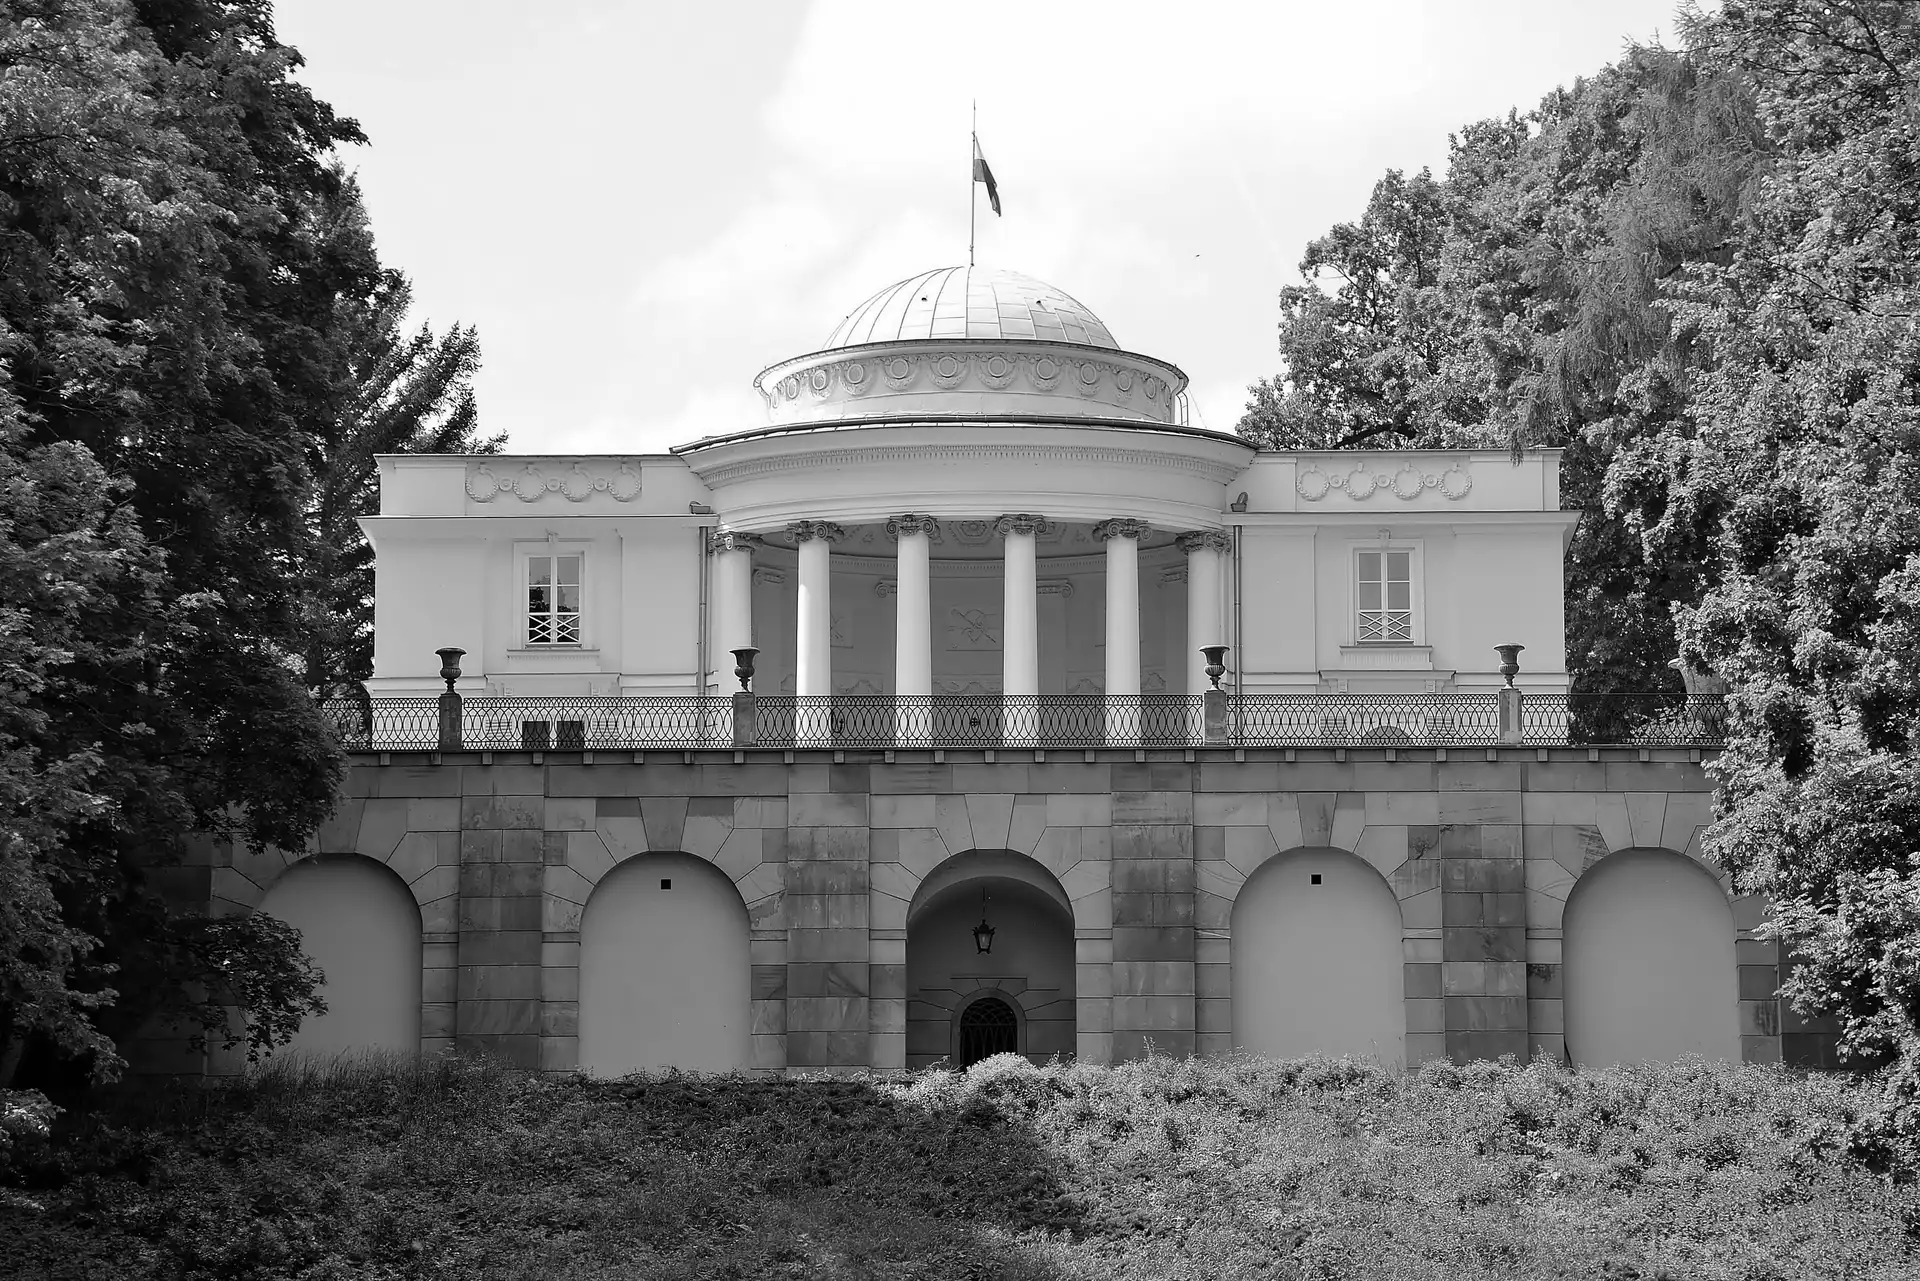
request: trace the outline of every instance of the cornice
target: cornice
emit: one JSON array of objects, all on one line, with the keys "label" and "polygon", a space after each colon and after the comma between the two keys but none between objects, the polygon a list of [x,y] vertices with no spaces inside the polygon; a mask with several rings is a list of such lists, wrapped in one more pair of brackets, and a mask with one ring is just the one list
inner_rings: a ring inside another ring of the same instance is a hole
[{"label": "cornice", "polygon": [[1239,476],[1245,467],[1239,462],[1226,462],[1169,451],[1108,445],[995,443],[948,444],[925,442],[913,444],[883,444],[796,451],[772,457],[749,458],[719,463],[700,471],[701,479],[713,490],[756,477],[815,470],[881,466],[904,463],[920,467],[945,463],[977,463],[1019,465],[1107,465],[1175,472],[1223,485]]},{"label": "cornice", "polygon": [[1442,509],[1316,509],[1304,511],[1260,513],[1233,513],[1225,516],[1226,523],[1252,529],[1272,528],[1346,530],[1354,528],[1377,529],[1384,521],[1392,527],[1468,527],[1477,526],[1514,527],[1532,525],[1555,528],[1572,528],[1584,514],[1576,510],[1490,510],[1467,507]]}]

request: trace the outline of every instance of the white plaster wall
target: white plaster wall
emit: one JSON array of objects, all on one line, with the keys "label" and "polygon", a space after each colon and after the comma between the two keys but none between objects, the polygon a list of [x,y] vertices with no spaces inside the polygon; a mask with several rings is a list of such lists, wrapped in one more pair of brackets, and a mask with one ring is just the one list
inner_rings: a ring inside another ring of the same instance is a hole
[{"label": "white plaster wall", "polygon": [[443,687],[438,677],[437,648],[457,645],[473,657],[462,662],[469,674],[478,673],[486,647],[486,605],[490,580],[486,541],[476,527],[473,538],[418,541],[383,537],[376,542],[375,627],[375,674],[382,679],[415,679],[424,694]]},{"label": "white plaster wall", "polygon": [[1278,855],[1259,869],[1237,895],[1231,918],[1233,1044],[1238,1048],[1278,1058],[1325,1053],[1371,1055],[1392,1066],[1403,1065],[1405,1021],[1401,915],[1391,889],[1375,870],[1354,856],[1338,850],[1301,850]]},{"label": "white plaster wall", "polygon": [[705,1071],[726,1071],[750,1066],[749,928],[745,908],[732,884],[709,863],[684,854],[652,854],[629,860],[598,883],[586,905],[581,924],[579,1034],[581,1069],[603,1077],[668,1067]]},{"label": "white plaster wall", "polygon": [[[1448,573],[1449,618],[1455,638],[1448,664],[1462,670],[1484,672],[1489,683],[1497,683],[1498,660],[1492,646],[1513,642],[1528,647],[1519,657],[1523,674],[1562,678],[1548,683],[1564,688],[1564,576],[1559,527],[1519,526],[1497,530],[1461,530],[1454,539],[1457,568]],[[1527,686],[1525,675],[1515,683]]]},{"label": "white plaster wall", "polygon": [[[602,646],[604,671],[623,673],[629,687],[645,693],[686,694],[697,693],[701,544],[698,530],[662,524],[638,524],[622,530],[606,551],[620,559],[619,575],[611,576],[607,588],[620,588],[617,597],[609,590],[608,608],[617,612],[619,625]],[[715,652],[709,658],[728,675],[727,689],[733,688],[731,656]],[[710,591],[707,603],[711,618],[714,602]],[[719,641],[716,635],[709,644],[717,652]]]},{"label": "white plaster wall", "polygon": [[980,881],[970,881],[937,898],[911,921],[907,939],[908,1026],[907,1031],[907,1067],[923,1067],[950,1055],[954,1012],[966,998],[983,988],[999,988],[1011,994],[1024,1012],[1024,1052],[1037,1062],[1075,1050],[1075,965],[1072,917],[1033,887],[997,878],[986,882],[989,894],[986,914],[996,930],[991,954],[978,954],[971,931],[981,919]]},{"label": "white plaster wall", "polygon": [[392,872],[370,860],[356,856],[323,856],[296,863],[273,882],[257,908],[301,930],[303,950],[326,975],[321,993],[329,1006],[327,1014],[306,1020],[284,1053],[323,1056],[366,1050],[414,1053],[419,1049],[422,972],[421,917],[411,893]]},{"label": "white plaster wall", "polygon": [[[1233,657],[1245,673],[1247,692],[1282,691],[1292,688],[1312,689],[1317,679],[1315,636],[1317,621],[1317,567],[1312,529],[1253,528],[1242,533],[1241,636],[1237,643],[1241,652]],[[1226,594],[1231,595],[1231,558],[1226,570]]]},{"label": "white plaster wall", "polygon": [[1563,944],[1566,1045],[1575,1062],[1592,1067],[1639,1061],[1667,1062],[1688,1054],[1737,1061],[1740,1057],[1735,930],[1732,908],[1720,886],[1690,859],[1664,850],[1627,850],[1607,857],[1580,877],[1565,907]]}]

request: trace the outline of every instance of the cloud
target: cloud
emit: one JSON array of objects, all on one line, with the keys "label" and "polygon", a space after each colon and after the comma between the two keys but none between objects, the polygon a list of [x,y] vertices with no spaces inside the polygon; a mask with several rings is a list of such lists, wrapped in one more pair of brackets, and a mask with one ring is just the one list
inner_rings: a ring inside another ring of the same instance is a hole
[{"label": "cloud", "polygon": [[631,306],[643,314],[656,314],[668,323],[677,323],[686,311],[764,310],[762,303],[777,296],[846,244],[854,230],[817,198],[808,194],[781,196],[742,208],[716,235],[692,252],[659,261],[640,278],[632,291]]},{"label": "cloud", "polygon": [[666,412],[650,416],[642,401],[638,410],[608,410],[584,422],[556,432],[540,448],[554,453],[660,453],[701,438],[748,430],[764,423],[764,411],[758,395],[744,385],[738,387],[702,386],[675,389],[680,393]]},{"label": "cloud", "polygon": [[582,434],[625,433],[676,444],[760,413],[750,379],[765,366],[816,348],[841,318],[877,290],[923,269],[965,261],[971,184],[969,103],[978,98],[980,138],[1001,186],[1005,218],[976,205],[979,262],[1022,270],[1063,287],[1103,317],[1124,347],[1176,361],[1193,376],[1194,422],[1230,431],[1253,379],[1273,370],[1274,293],[1293,279],[1300,247],[1335,221],[1357,215],[1382,168],[1444,165],[1447,131],[1474,117],[1532,103],[1562,72],[1539,65],[1543,57],[1586,71],[1613,52],[1592,42],[1633,20],[1569,1],[1543,17],[1535,0],[1480,0],[1457,11],[1430,5],[1191,5],[1172,18],[1164,4],[974,0],[964,9],[828,0],[807,8],[779,78],[756,106],[761,149],[751,160],[753,178],[705,235],[657,254],[628,292],[627,344],[638,372]]}]

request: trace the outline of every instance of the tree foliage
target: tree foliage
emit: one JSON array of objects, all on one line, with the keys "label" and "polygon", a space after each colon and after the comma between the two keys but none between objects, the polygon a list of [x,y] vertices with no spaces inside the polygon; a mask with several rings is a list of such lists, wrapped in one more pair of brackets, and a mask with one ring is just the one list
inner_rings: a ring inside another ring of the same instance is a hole
[{"label": "tree foliage", "polygon": [[1363,217],[1312,243],[1299,268],[1308,283],[1281,291],[1281,377],[1256,384],[1240,432],[1263,445],[1284,448],[1563,448],[1562,504],[1586,513],[1568,552],[1568,666],[1578,688],[1663,688],[1677,683],[1669,605],[1697,591],[1695,567],[1680,559],[1649,561],[1629,520],[1601,501],[1607,468],[1622,442],[1657,433],[1676,410],[1697,357],[1689,333],[1675,329],[1661,305],[1661,284],[1688,263],[1718,256],[1768,160],[1743,81],[1711,72],[1680,52],[1647,47],[1547,98],[1532,112],[1472,124],[1452,138],[1446,180],[1389,172],[1376,186]]},{"label": "tree foliage", "polygon": [[[373,554],[356,518],[378,513],[378,455],[412,453],[491,453],[503,446],[504,436],[480,438],[472,382],[481,360],[476,329],[455,325],[437,337],[426,324],[409,334],[402,329],[413,302],[412,286],[402,274],[386,269],[372,290],[337,300],[336,327],[345,340],[346,358],[339,410],[316,459],[310,512],[312,594],[305,655],[307,685],[320,697],[353,693],[371,675],[373,654]],[[339,218],[364,228],[365,215],[352,179],[345,179]]]},{"label": "tree foliage", "polygon": [[[310,696],[303,669],[331,562],[316,550],[316,471],[352,495],[367,408],[354,408],[381,340],[377,326],[405,285],[380,267],[355,193],[331,153],[362,135],[289,77],[299,56],[275,42],[268,5],[257,0],[7,0],[0,22],[0,1088],[14,1078],[29,1050],[112,1076],[125,1039],[157,1015],[271,1045],[313,1008],[317,974],[299,953],[297,933],[274,921],[214,921],[177,907],[209,901],[205,871],[182,857],[204,836],[299,848],[333,803],[343,761]],[[418,377],[429,416],[473,367],[472,331],[454,330],[449,357],[420,354],[393,385]],[[232,1004],[248,1016],[245,1033],[226,1032]],[[471,403],[452,414],[471,433]],[[417,375],[437,358],[453,372]]]},{"label": "tree foliage", "polygon": [[[1679,611],[1684,652],[1732,682],[1735,734],[1713,767],[1723,817],[1704,841],[1709,852],[1777,904],[1773,928],[1803,959],[1785,990],[1801,1007],[1842,1017],[1843,1049],[1866,1055],[1904,1054],[1920,1070],[1920,327],[1920,19],[1905,5],[1864,1],[1818,6],[1781,0],[1744,0],[1696,29],[1698,53],[1747,76],[1780,158],[1726,262],[1693,269],[1674,291],[1674,315],[1712,351],[1683,422],[1622,460],[1614,491],[1656,517],[1645,525],[1649,551],[1704,544],[1708,554],[1705,591]],[[1920,1112],[1910,1098],[1898,1108],[1909,1137],[1920,1138]]]},{"label": "tree foliage", "polygon": [[1271,445],[1564,447],[1564,496],[1586,513],[1568,562],[1569,661],[1578,679],[1657,678],[1668,657],[1730,683],[1734,733],[1713,769],[1719,818],[1703,843],[1744,889],[1771,897],[1774,931],[1800,958],[1785,991],[1803,1010],[1840,1015],[1849,1052],[1907,1055],[1908,1070],[1891,1091],[1882,1131],[1920,1141],[1920,13],[1893,0],[1727,0],[1716,13],[1683,12],[1684,50],[1639,49],[1523,116],[1471,126],[1456,137],[1444,182],[1385,177],[1362,219],[1311,245],[1301,271],[1332,267],[1339,283],[1282,294],[1282,377],[1256,386],[1243,432]]}]

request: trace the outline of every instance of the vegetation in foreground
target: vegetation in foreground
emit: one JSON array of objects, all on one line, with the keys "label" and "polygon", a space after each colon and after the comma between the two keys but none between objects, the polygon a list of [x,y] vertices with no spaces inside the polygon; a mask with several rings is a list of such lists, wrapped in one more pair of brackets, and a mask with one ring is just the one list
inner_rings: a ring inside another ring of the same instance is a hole
[{"label": "vegetation in foreground", "polygon": [[1004,1055],[962,1073],[931,1071],[907,1077],[528,1079],[476,1061],[273,1066],[240,1083],[142,1101],[143,1118],[79,1118],[65,1135],[16,1144],[0,1185],[0,1229],[10,1278],[750,1278],[1668,1278],[1914,1277],[1920,1259],[1920,1191],[1846,1160],[1843,1136],[1869,1089],[1845,1078],[1703,1063],[1576,1074],[1548,1063],[1435,1064],[1405,1075],[1350,1061],[1145,1061],[1112,1068],[1031,1064]]}]

